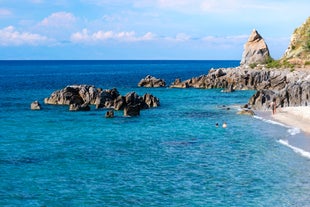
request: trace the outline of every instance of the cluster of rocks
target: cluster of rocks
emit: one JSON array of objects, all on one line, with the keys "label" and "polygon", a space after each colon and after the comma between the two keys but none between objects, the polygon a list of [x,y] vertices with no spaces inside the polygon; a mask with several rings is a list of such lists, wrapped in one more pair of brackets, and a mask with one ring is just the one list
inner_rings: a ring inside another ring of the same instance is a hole
[{"label": "cluster of rocks", "polygon": [[[109,108],[115,110],[124,110],[124,116],[135,116],[140,114],[140,110],[145,109],[156,107],[160,105],[159,99],[151,94],[144,94],[143,96],[139,96],[136,92],[130,92],[124,96],[120,95],[120,94],[116,88],[105,90],[89,85],[70,85],[60,90],[54,91],[49,97],[44,99],[44,104],[61,105],[69,105],[69,111],[90,111],[90,105],[95,105],[97,109],[102,108]],[[114,116],[114,112],[107,113],[107,117],[111,117]]]},{"label": "cluster of rocks", "polygon": [[156,87],[154,88],[160,87],[164,87],[166,86],[166,82],[162,79],[159,79],[150,75],[147,75],[145,78],[141,79],[139,83],[138,84],[139,87]]},{"label": "cluster of rocks", "polygon": [[176,88],[186,88],[190,87],[207,89],[216,88],[222,88],[224,92],[231,92],[235,90],[258,90],[249,100],[249,105],[256,109],[263,109],[267,107],[272,99],[276,98],[277,102],[281,107],[290,106],[306,106],[310,104],[310,71],[308,72],[304,70],[296,71],[291,71],[287,69],[278,70],[280,69],[252,69],[240,66],[236,68],[228,68],[224,69],[210,70],[208,74],[186,80],[182,82],[178,79],[169,87]]}]

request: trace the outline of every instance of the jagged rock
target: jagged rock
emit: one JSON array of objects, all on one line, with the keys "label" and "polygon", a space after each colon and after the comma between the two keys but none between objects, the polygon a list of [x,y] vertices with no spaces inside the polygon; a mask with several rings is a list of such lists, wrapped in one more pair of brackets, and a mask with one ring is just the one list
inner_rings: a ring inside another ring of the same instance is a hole
[{"label": "jagged rock", "polygon": [[44,103],[46,104],[59,105],[67,105],[71,104],[75,101],[79,102],[75,104],[87,103],[88,104],[93,104],[96,102],[96,98],[98,95],[99,91],[94,86],[86,85],[72,85],[64,88],[65,89],[58,90],[52,93],[50,97],[44,99]]},{"label": "jagged rock", "polygon": [[74,104],[70,104],[69,107],[69,111],[90,111],[90,105],[89,107],[88,103],[85,103],[81,105],[80,104],[72,103]]},{"label": "jagged rock", "polygon": [[158,98],[155,97],[151,94],[145,94],[143,97],[144,107],[142,108],[151,108],[160,106],[160,102]]},{"label": "jagged rock", "polygon": [[178,78],[171,84],[170,88],[188,88],[189,86],[190,85],[186,82],[182,82],[181,79]]},{"label": "jagged rock", "polygon": [[140,109],[141,109],[139,104],[135,104],[137,105],[129,105],[124,108],[124,116],[139,116],[140,114]]},{"label": "jagged rock", "polygon": [[100,92],[96,99],[95,104],[97,109],[100,108],[112,108],[114,106],[115,98],[116,100],[119,95],[120,97],[120,94],[116,88],[112,88],[114,89],[103,90]]},{"label": "jagged rock", "polygon": [[240,111],[236,114],[243,115],[251,115],[251,116],[255,115],[254,111],[249,109],[244,109]]},{"label": "jagged rock", "polygon": [[126,105],[126,102],[125,97],[120,95],[120,96],[117,97],[114,101],[114,109],[117,110],[123,110]]},{"label": "jagged rock", "polygon": [[75,85],[71,86],[68,86],[63,89],[53,92],[50,97],[44,99],[46,104],[63,105],[70,105],[69,108],[72,111],[79,111],[90,110],[89,105],[96,105],[96,108],[112,108],[116,110],[123,110],[127,106],[131,105],[134,106],[136,105],[140,107],[140,109],[146,109],[159,106],[160,104],[159,99],[154,96],[150,94],[145,94],[144,96],[140,96],[135,92],[131,92],[122,97],[116,88],[105,90],[100,89],[102,88],[95,88],[94,86],[84,85]]},{"label": "jagged rock", "polygon": [[257,63],[255,64],[262,63],[266,63],[266,59],[267,61],[270,57],[270,55],[268,47],[264,40],[258,32],[254,29],[251,34],[247,42],[244,46],[244,50],[240,64],[243,65],[249,65],[253,63]]},{"label": "jagged rock", "polygon": [[32,102],[30,107],[32,111],[33,110],[41,110],[41,104],[37,101],[33,101],[35,102]]},{"label": "jagged rock", "polygon": [[114,110],[109,110],[108,112],[107,110],[105,117],[108,118],[114,118]]},{"label": "jagged rock", "polygon": [[139,87],[164,87],[166,86],[166,82],[162,79],[158,79],[152,76],[148,75],[143,79],[142,78],[138,84]]}]

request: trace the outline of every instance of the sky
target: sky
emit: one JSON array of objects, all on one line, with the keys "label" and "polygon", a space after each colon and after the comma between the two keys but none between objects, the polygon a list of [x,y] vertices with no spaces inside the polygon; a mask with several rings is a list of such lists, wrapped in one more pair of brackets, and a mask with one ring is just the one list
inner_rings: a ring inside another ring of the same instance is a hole
[{"label": "sky", "polygon": [[272,57],[276,59],[280,58],[288,46],[291,35],[295,28],[299,27],[310,15],[310,0],[304,0],[154,0],[0,0],[0,60],[57,60],[61,59],[78,60],[241,60],[243,47],[253,29],[257,30],[265,40],[269,48]]}]

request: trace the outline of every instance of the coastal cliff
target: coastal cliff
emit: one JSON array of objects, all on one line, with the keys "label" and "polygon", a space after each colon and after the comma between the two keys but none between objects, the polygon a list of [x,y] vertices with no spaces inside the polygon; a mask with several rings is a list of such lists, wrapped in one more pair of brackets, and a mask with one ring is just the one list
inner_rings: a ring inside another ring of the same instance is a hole
[{"label": "coastal cliff", "polygon": [[291,39],[290,43],[281,60],[290,62],[293,64],[301,65],[302,66],[309,65],[310,63],[310,17],[308,17],[308,19],[298,28],[296,28],[291,37]]},{"label": "coastal cliff", "polygon": [[[276,99],[277,107],[300,106],[310,106],[310,70],[309,66],[310,48],[310,17],[300,28],[295,30],[289,48],[285,53],[282,59],[278,61],[274,60],[270,57],[267,45],[257,31],[253,30],[245,46],[240,66],[235,68],[229,68],[211,69],[207,75],[203,75],[183,81],[177,79],[171,84],[170,88],[190,88],[188,87],[207,89],[218,88],[222,88],[224,92],[232,92],[236,90],[256,90],[256,92],[249,100],[247,106],[256,109],[265,109],[269,107],[271,100]],[[298,60],[296,65],[296,57]]]}]

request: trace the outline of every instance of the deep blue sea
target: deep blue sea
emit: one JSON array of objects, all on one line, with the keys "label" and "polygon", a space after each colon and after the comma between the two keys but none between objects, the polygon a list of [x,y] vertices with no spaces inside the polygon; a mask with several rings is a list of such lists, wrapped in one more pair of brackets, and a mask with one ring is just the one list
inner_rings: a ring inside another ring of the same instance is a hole
[{"label": "deep blue sea", "polygon": [[[269,123],[252,117],[236,115],[238,105],[246,103],[254,91],[237,91],[233,93],[221,93],[221,89],[181,89],[159,88],[138,88],[137,83],[148,74],[165,79],[169,86],[176,78],[186,79],[208,73],[209,68],[232,67],[239,65],[239,61],[0,61],[0,206],[170,206],[310,206],[310,159],[296,152],[279,141],[295,135],[291,135],[286,127]],[[153,109],[143,110],[139,117],[123,117],[123,112],[116,112],[114,119],[105,119],[105,110],[97,110],[93,107],[90,112],[69,112],[67,106],[57,106],[43,105],[42,111],[30,111],[30,103],[35,100],[41,102],[54,91],[72,84],[89,84],[106,89],[116,87],[122,95],[135,90],[140,95],[151,93],[160,99],[161,106]],[[216,122],[220,124],[227,121],[228,128],[214,127]],[[229,106],[230,110],[222,109],[223,105]]]}]

